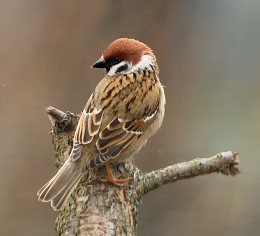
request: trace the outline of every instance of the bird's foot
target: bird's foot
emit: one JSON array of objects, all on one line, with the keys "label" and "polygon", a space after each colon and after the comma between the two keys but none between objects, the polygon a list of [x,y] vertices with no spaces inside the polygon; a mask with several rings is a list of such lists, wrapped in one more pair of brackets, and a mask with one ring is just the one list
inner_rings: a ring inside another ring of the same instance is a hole
[{"label": "bird's foot", "polygon": [[107,183],[107,182],[111,183],[116,186],[121,186],[119,187],[127,186],[129,182],[131,179],[131,177],[130,177],[119,179],[122,175],[118,176],[118,178],[114,177],[111,167],[109,163],[106,163],[106,168],[108,176],[108,178],[106,179],[99,179],[99,182],[103,182]]},{"label": "bird's foot", "polygon": [[122,179],[116,178],[113,176],[108,176],[108,178],[106,179],[100,179],[97,181],[104,183],[112,183],[113,185],[122,187],[127,186],[129,182],[131,179],[131,177],[129,177]]}]

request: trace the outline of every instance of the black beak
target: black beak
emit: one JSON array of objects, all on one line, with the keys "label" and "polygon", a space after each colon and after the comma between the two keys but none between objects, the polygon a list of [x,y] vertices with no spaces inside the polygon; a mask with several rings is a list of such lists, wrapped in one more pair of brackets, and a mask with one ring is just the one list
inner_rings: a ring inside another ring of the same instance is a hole
[{"label": "black beak", "polygon": [[109,65],[108,64],[105,60],[101,58],[102,59],[100,59],[95,63],[92,65],[92,68],[108,68]]}]

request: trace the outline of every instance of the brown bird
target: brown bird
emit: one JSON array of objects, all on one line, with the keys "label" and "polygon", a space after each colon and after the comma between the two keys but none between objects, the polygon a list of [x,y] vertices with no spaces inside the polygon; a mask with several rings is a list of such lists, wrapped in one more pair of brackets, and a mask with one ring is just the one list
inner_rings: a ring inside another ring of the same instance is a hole
[{"label": "brown bird", "polygon": [[108,176],[108,181],[117,186],[123,185],[124,180],[115,178],[112,173],[110,163],[118,163],[123,161],[138,152],[147,141],[160,127],[164,116],[165,106],[165,99],[164,90],[159,79],[159,71],[155,56],[152,50],[145,44],[134,39],[120,38],[111,43],[106,49],[101,58],[91,67],[98,68],[105,68],[106,72],[105,76],[98,84],[88,101],[81,115],[75,132],[74,139],[73,148],[67,160],[55,176],[40,189],[37,194],[40,201],[47,202],[51,201],[51,205],[54,210],[60,210],[67,200],[71,193],[87,170],[102,165],[106,165]]}]

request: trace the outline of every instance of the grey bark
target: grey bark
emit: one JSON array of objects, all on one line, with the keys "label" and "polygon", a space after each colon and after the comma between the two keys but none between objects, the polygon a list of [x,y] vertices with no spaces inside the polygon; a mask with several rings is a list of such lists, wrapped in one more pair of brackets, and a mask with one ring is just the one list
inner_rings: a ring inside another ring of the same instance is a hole
[{"label": "grey bark", "polygon": [[[239,173],[239,169],[236,166],[239,162],[238,154],[230,151],[221,153],[208,158],[197,158],[188,162],[180,163],[147,173],[143,172],[135,166],[132,158],[123,163],[113,165],[113,171],[116,176],[128,177],[131,176],[131,180],[127,186],[123,187],[114,186],[109,183],[103,183],[98,180],[106,178],[106,171],[104,167],[100,167],[89,171],[82,179],[68,201],[65,207],[60,211],[56,220],[56,229],[59,235],[115,236],[132,236],[136,235],[138,210],[138,206],[142,196],[155,189],[165,184],[179,180],[193,177],[214,172],[220,172],[226,175],[235,175]],[[56,164],[59,169],[69,155],[72,145],[74,131],[78,121],[78,116],[69,112],[65,113],[53,107],[49,107],[46,109],[52,124],[52,137],[55,150],[56,160]]]}]

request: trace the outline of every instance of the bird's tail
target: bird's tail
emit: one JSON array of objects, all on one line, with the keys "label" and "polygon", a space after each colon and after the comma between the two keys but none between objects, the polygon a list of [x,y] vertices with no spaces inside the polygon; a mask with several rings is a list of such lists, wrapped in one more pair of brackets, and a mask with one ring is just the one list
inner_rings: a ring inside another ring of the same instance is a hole
[{"label": "bird's tail", "polygon": [[61,168],[53,178],[48,182],[37,192],[38,198],[40,201],[47,202],[51,201],[51,205],[54,210],[60,210],[80,180],[82,176],[82,173],[80,168],[80,163],[72,161],[73,160],[67,160]]}]

